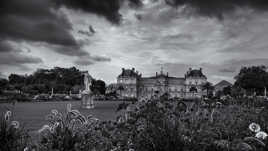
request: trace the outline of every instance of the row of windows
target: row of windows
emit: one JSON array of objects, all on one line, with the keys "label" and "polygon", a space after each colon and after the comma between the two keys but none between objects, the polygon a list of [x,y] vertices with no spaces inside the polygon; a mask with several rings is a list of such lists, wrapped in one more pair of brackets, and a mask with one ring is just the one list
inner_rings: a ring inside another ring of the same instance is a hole
[{"label": "row of windows", "polygon": [[134,83],[135,85],[136,81],[135,79],[119,79],[118,82],[121,83]]},{"label": "row of windows", "polygon": [[[161,89],[157,88],[140,88],[140,91],[165,91],[165,88],[159,88]],[[183,92],[184,90],[185,89],[181,89],[173,88],[175,89],[170,88],[167,90],[171,92],[172,91],[176,91],[176,92],[180,91]]]},{"label": "row of windows", "polygon": [[[198,85],[199,84],[198,81],[189,81],[189,85],[194,85],[192,84]],[[206,82],[202,81],[201,84],[204,84]]]}]

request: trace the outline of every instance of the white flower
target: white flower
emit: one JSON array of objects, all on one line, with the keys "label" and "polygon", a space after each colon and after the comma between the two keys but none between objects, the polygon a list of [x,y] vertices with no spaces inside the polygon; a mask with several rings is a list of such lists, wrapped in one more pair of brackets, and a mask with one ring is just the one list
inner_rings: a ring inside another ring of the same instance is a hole
[{"label": "white flower", "polygon": [[264,139],[262,140],[266,139],[267,135],[268,137],[268,134],[262,131],[261,131],[257,133],[256,133],[255,137],[259,139]]},{"label": "white flower", "polygon": [[255,123],[252,123],[249,125],[249,129],[253,132],[257,133],[261,130],[260,125]]},{"label": "white flower", "polygon": [[69,103],[67,105],[67,112],[71,112],[72,105]]},{"label": "white flower", "polygon": [[15,129],[18,129],[20,125],[18,121],[12,121],[11,124]]}]

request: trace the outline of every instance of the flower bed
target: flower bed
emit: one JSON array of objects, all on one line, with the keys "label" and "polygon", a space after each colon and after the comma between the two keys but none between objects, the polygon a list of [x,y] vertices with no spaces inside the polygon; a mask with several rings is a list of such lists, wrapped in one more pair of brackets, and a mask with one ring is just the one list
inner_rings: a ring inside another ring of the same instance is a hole
[{"label": "flower bed", "polygon": [[[136,150],[139,151],[167,151],[171,150],[190,151],[227,151],[254,150],[263,151],[267,149],[268,116],[267,108],[258,108],[239,105],[223,105],[219,103],[214,106],[208,106],[197,103],[186,104],[182,102],[167,102],[159,100],[153,100],[146,103],[137,102],[126,107],[124,114],[118,117],[118,121],[114,122],[108,121],[100,121],[92,116],[84,116],[78,110],[72,109],[71,105],[68,105],[65,113],[60,113],[56,110],[51,110],[51,113],[46,117],[48,124],[43,126],[39,131],[39,139],[35,145],[23,137],[15,137],[18,138],[23,138],[23,142],[16,145],[25,150],[56,151],[86,151],[90,150],[117,151],[125,150],[132,151]],[[27,132],[19,127],[18,123],[3,119],[1,123],[8,125],[13,128],[11,132],[22,132],[24,133],[9,134],[13,136],[26,136]],[[1,138],[5,138],[3,131],[8,129],[1,128]],[[17,142],[17,140],[8,140],[8,142]]]}]

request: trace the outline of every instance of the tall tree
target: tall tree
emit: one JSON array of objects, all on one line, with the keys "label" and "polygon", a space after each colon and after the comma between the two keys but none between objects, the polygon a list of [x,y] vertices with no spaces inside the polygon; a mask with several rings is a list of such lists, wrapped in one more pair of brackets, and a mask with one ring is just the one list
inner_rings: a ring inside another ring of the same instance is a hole
[{"label": "tall tree", "polygon": [[1,94],[3,90],[7,89],[8,85],[8,80],[6,79],[2,79],[1,77],[0,82],[0,92]]},{"label": "tall tree", "polygon": [[202,90],[206,90],[207,94],[207,96],[210,96],[211,93],[214,89],[213,84],[209,82],[207,82],[202,86]]},{"label": "tall tree", "polygon": [[231,91],[232,87],[230,86],[226,86],[228,87],[224,87],[223,90],[223,94],[226,95],[231,95]]},{"label": "tall tree", "polygon": [[249,67],[242,67],[239,73],[235,78],[236,79],[235,84],[236,87],[239,87],[245,89],[247,93],[248,94],[252,95],[256,93],[259,94],[263,94],[265,87],[267,87],[268,85],[268,74],[266,71],[267,68],[264,66],[253,66]]},{"label": "tall tree", "polygon": [[106,85],[104,81],[100,80],[93,80],[92,82],[91,89],[94,93],[98,93],[104,95],[106,91]]}]

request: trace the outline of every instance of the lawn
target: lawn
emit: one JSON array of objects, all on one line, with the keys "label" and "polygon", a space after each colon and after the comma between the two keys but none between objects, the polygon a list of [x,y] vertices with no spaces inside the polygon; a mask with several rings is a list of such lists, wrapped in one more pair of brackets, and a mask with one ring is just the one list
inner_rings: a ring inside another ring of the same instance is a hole
[{"label": "lawn", "polygon": [[31,131],[35,131],[39,129],[45,124],[48,122],[45,120],[45,116],[50,113],[51,109],[57,109],[59,112],[64,113],[66,112],[66,105],[69,103],[73,104],[72,105],[72,109],[76,109],[80,111],[83,115],[87,115],[91,114],[95,117],[101,120],[115,120],[117,115],[116,110],[117,106],[122,102],[118,101],[115,101],[95,102],[95,108],[93,109],[81,109],[80,106],[81,101],[66,101],[62,102],[33,102],[17,103],[17,104],[13,106],[12,104],[8,103],[1,103],[0,106],[0,112],[3,114],[6,110],[10,110],[14,112],[13,113],[12,119],[13,118],[21,123],[27,129]]}]

